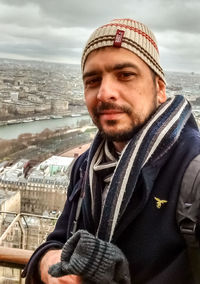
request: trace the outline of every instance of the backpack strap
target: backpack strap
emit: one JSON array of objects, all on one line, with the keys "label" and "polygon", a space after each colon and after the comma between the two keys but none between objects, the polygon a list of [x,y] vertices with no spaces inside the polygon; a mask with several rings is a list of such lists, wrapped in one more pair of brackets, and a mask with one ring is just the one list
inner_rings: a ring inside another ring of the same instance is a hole
[{"label": "backpack strap", "polygon": [[71,237],[77,227],[77,223],[80,213],[81,209],[81,205],[79,200],[82,195],[83,184],[87,165],[87,161],[89,150],[85,152],[76,159],[72,167],[70,178],[70,183],[68,187],[67,194],[67,199],[70,203],[70,206],[68,206],[69,214],[69,220],[67,228],[67,233],[66,235],[67,239]]},{"label": "backpack strap", "polygon": [[185,239],[188,246],[191,247],[199,247],[199,241],[196,237],[196,228],[200,212],[200,153],[190,162],[185,172],[183,177],[180,191],[179,196],[177,208],[177,221],[181,232]]},{"label": "backpack strap", "polygon": [[83,174],[80,172],[85,171],[87,163],[88,153],[89,153],[89,149],[87,150],[78,157],[75,161],[73,165],[70,177],[70,181],[72,182],[72,187],[74,186],[81,176]]},{"label": "backpack strap", "polygon": [[188,256],[190,265],[193,275],[195,283],[200,283],[200,238],[199,233],[200,221],[199,223],[200,217],[200,153],[190,162],[185,172],[183,177],[179,195],[177,207],[177,220],[181,233],[185,240],[187,247]]}]

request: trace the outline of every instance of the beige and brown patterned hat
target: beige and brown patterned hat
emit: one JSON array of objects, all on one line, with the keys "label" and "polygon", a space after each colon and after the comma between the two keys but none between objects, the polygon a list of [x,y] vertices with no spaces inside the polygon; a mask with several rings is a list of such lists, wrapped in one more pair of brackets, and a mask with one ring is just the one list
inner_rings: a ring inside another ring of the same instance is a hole
[{"label": "beige and brown patterned hat", "polygon": [[81,65],[83,70],[86,59],[89,54],[93,51],[100,48],[109,46],[120,47],[125,48],[131,51],[142,59],[161,79],[165,82],[164,72],[160,65],[159,51],[157,46],[156,39],[154,35],[148,27],[141,23],[130,19],[115,19],[109,23],[102,26],[96,29],[90,37],[84,49],[82,57]]}]

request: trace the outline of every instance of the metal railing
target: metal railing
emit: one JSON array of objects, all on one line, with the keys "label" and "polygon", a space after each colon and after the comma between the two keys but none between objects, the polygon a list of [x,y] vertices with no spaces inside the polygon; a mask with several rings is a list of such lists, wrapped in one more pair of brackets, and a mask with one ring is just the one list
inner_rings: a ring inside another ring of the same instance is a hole
[{"label": "metal railing", "polygon": [[25,280],[21,278],[21,273],[24,267],[28,261],[33,252],[45,239],[46,234],[50,232],[56,223],[57,217],[52,217],[36,215],[35,214],[10,212],[0,211],[0,221],[1,226],[0,241],[0,284],[23,284]]},{"label": "metal railing", "polygon": [[15,248],[9,248],[0,246],[0,283],[3,284],[11,283],[16,284],[22,284],[26,281],[25,280],[21,278],[21,273],[24,267],[27,263],[31,256],[33,252],[34,251]]},{"label": "metal railing", "polygon": [[[0,211],[0,216],[2,217],[1,226],[0,242],[0,246],[7,247],[11,247],[31,250],[35,250],[46,238],[46,235],[51,231],[52,231],[57,220],[57,217],[53,217],[37,215],[28,213],[22,213],[16,214],[18,213],[12,212]],[[12,240],[13,236],[14,236],[13,230],[17,230],[15,229],[18,228],[18,232],[15,236],[15,240]],[[32,223],[30,222],[35,220],[40,220],[40,225]],[[10,216],[11,220],[10,218],[6,223],[6,218],[3,216]],[[8,240],[10,234],[12,238]]]},{"label": "metal railing", "polygon": [[0,265],[2,266],[6,266],[16,268],[23,268],[27,263],[29,259],[33,252],[34,251],[21,249],[15,248],[9,248],[0,246]]}]

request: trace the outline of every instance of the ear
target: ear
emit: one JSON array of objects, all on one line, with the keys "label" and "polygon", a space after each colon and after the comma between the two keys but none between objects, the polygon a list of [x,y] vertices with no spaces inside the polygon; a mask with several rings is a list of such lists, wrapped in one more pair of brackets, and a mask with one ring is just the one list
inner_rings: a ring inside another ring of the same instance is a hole
[{"label": "ear", "polygon": [[167,100],[166,91],[166,86],[164,82],[161,78],[157,76],[156,79],[156,83],[157,99],[158,105],[162,104],[163,103]]}]

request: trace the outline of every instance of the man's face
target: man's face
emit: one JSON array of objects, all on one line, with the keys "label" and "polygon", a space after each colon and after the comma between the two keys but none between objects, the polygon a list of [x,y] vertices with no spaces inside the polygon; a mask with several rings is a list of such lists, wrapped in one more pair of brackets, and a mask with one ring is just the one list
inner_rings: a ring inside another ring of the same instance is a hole
[{"label": "man's face", "polygon": [[165,84],[156,76],[153,78],[152,72],[146,63],[145,63],[136,55],[128,50],[121,48],[106,47],[101,49],[96,50],[90,53],[86,61],[83,74],[84,89],[86,104],[89,112],[94,122],[102,133],[111,140],[119,142],[129,140],[133,135],[155,111],[159,104],[163,103],[166,99],[165,90]]}]

